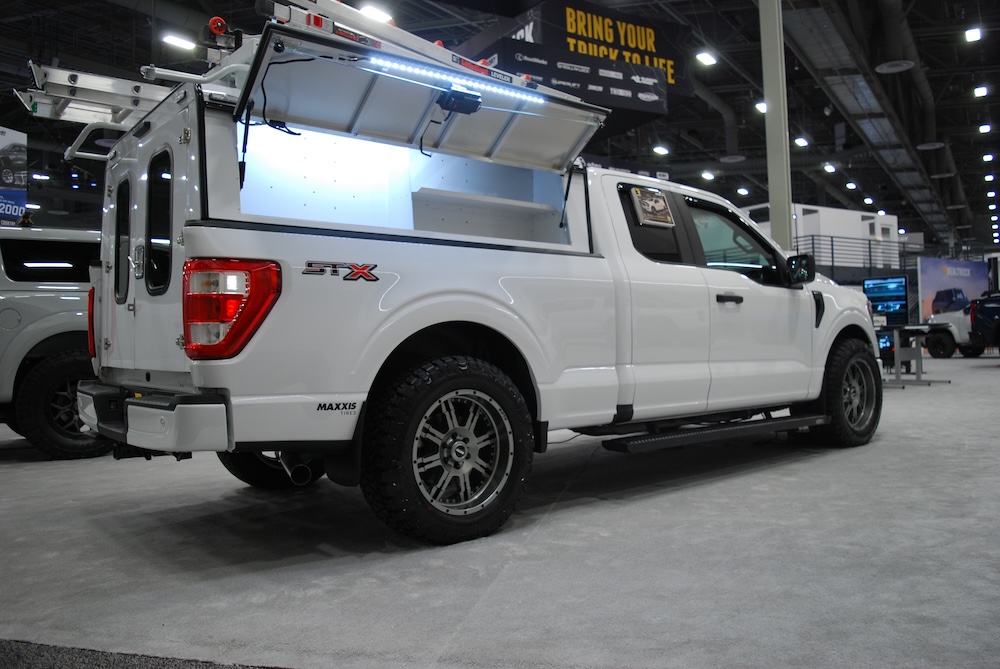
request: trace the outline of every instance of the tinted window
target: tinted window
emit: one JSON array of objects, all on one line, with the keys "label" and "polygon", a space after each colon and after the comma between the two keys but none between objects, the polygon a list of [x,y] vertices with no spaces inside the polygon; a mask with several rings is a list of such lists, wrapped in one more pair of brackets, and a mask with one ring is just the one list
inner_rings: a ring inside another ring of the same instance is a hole
[{"label": "tinted window", "polygon": [[148,173],[147,239],[145,255],[145,278],[149,294],[161,294],[166,291],[170,278],[171,254],[171,206],[172,202],[171,179],[172,168],[170,154],[164,151],[157,154],[152,158]]},{"label": "tinted window", "polygon": [[[655,221],[674,220],[664,195],[656,198],[634,196],[633,191],[639,191],[643,195],[660,193],[652,189],[640,188],[620,184],[618,188],[621,202],[626,214],[633,245],[638,252],[651,260],[658,262],[673,262],[678,263],[682,261],[675,227],[669,227],[661,223],[644,223],[643,219],[653,216]],[[649,202],[656,202],[656,212],[643,211],[642,207]]]},{"label": "tinted window", "polygon": [[131,269],[129,258],[131,237],[130,232],[131,203],[130,190],[130,182],[126,179],[120,183],[116,197],[115,222],[115,237],[116,242],[115,259],[115,294],[117,303],[124,303],[127,297]]},{"label": "tinted window", "polygon": [[7,276],[13,281],[28,282],[56,282],[89,283],[89,266],[91,261],[99,259],[100,247],[99,243],[61,241],[4,239],[0,241],[0,251]]},{"label": "tinted window", "polygon": [[708,267],[738,272],[758,282],[768,284],[782,284],[773,251],[762,242],[744,225],[731,215],[717,210],[710,205],[703,205],[692,199],[688,198],[689,209],[698,238],[701,244]]}]

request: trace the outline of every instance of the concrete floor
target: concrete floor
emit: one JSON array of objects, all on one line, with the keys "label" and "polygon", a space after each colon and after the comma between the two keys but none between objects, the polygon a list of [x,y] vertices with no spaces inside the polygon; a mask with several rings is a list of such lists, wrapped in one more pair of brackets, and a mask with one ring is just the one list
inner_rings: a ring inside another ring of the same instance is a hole
[{"label": "concrete floor", "polygon": [[1000,466],[997,428],[1000,361],[995,353],[978,359],[926,360],[928,377],[953,383],[886,390],[881,428],[870,446],[835,451],[800,442],[726,443],[634,456],[606,452],[594,439],[578,437],[537,457],[529,492],[509,525],[490,538],[442,549],[420,545],[385,530],[356,491],[328,483],[274,495],[241,485],[208,453],[180,463],[171,459],[50,462],[0,425],[0,546],[4,571],[0,586],[0,667],[84,667],[207,668],[217,664],[293,668],[757,668],[794,667],[997,668],[1000,664]]}]

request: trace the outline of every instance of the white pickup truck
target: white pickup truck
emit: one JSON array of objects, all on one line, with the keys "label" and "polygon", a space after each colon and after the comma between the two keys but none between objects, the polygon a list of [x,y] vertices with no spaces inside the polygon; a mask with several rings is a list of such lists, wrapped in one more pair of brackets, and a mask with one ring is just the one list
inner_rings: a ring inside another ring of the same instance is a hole
[{"label": "white pickup truck", "polygon": [[726,199],[693,188],[574,162],[607,111],[474,62],[333,2],[320,1],[311,12],[275,4],[275,19],[202,78],[156,70],[146,74],[181,81],[151,112],[129,126],[108,157],[101,269],[96,274],[92,330],[99,381],[79,385],[80,414],[87,424],[118,443],[116,456],[215,452],[230,472],[250,485],[271,488],[310,484],[325,475],[340,484],[359,485],[378,517],[403,533],[434,543],[462,541],[496,531],[513,512],[536,454],[546,451],[548,431],[561,428],[603,437],[609,450],[635,452],[750,434],[801,430],[842,447],[868,443],[879,424],[882,396],[870,310],[863,295],[815,276],[811,256],[786,256]]}]

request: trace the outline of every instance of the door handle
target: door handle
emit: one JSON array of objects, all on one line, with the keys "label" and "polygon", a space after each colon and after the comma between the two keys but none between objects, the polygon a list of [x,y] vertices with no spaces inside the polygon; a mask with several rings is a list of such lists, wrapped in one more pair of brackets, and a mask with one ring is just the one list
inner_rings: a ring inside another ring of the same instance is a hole
[{"label": "door handle", "polygon": [[716,297],[717,302],[722,303],[730,303],[741,304],[744,299],[742,296],[731,294],[717,294]]}]

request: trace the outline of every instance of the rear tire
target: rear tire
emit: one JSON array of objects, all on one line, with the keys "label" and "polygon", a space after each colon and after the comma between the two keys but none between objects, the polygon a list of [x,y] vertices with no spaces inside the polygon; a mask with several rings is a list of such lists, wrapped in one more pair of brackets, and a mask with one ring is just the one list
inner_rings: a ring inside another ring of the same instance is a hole
[{"label": "rear tire", "polygon": [[95,378],[89,354],[84,351],[69,351],[48,357],[31,368],[16,391],[14,429],[52,459],[75,459],[101,456],[111,451],[112,443],[84,425],[79,417],[77,409],[77,381]]},{"label": "rear tire", "polygon": [[962,346],[958,348],[960,353],[963,357],[970,358],[976,358],[981,356],[985,351],[985,347],[967,346]]},{"label": "rear tire", "polygon": [[436,544],[449,544],[485,536],[497,530],[511,515],[521,495],[531,467],[533,452],[532,420],[522,394],[510,378],[494,365],[472,357],[442,357],[405,373],[374,396],[365,429],[366,438],[362,455],[361,486],[364,496],[377,516],[392,529],[417,539]]},{"label": "rear tire", "polygon": [[933,358],[951,358],[954,354],[956,347],[955,341],[951,334],[947,332],[940,332],[928,337],[926,347],[928,351]]},{"label": "rear tire", "polygon": [[882,405],[882,382],[878,365],[869,346],[857,339],[847,339],[836,344],[828,359],[821,398],[831,423],[814,428],[815,434],[831,445],[843,447],[854,447],[869,443],[879,423]]},{"label": "rear tire", "polygon": [[[273,490],[297,487],[292,481],[278,458],[278,454],[269,455],[265,453],[240,453],[220,452],[216,455],[228,471],[238,479],[254,487]],[[310,485],[314,483],[325,474],[325,468],[322,460],[315,460],[306,464],[312,473],[310,480],[304,485]]]}]

